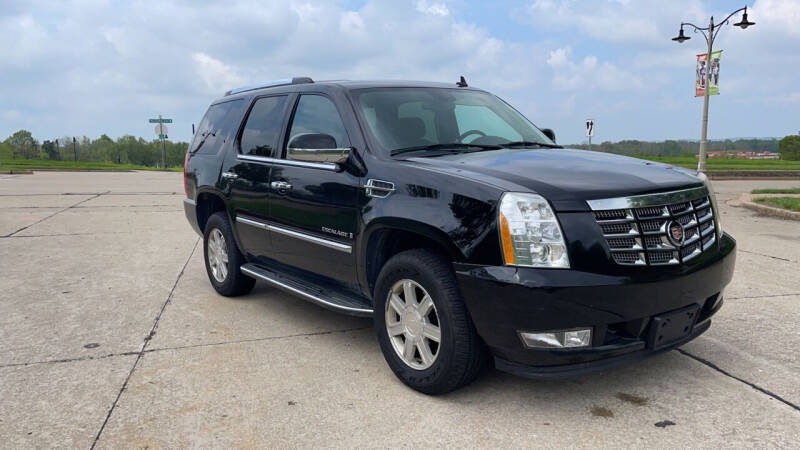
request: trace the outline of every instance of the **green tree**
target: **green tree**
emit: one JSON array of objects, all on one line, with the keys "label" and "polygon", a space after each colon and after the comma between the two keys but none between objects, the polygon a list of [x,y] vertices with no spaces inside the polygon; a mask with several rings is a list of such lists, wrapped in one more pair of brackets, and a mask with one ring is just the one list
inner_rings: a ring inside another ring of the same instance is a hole
[{"label": "green tree", "polygon": [[778,144],[778,150],[782,159],[789,160],[800,160],[800,135],[788,135],[781,139]]},{"label": "green tree", "polygon": [[47,156],[47,159],[54,160],[58,160],[60,156],[55,146],[55,143],[49,140],[44,140],[41,146],[42,153]]},{"label": "green tree", "polygon": [[119,153],[115,142],[108,135],[104,134],[97,139],[90,142],[88,150],[89,157],[94,161],[114,162],[119,163],[121,159],[121,155]]},{"label": "green tree", "polygon": [[12,159],[14,154],[13,147],[9,144],[7,140],[0,142],[0,160],[7,160]]},{"label": "green tree", "polygon": [[39,145],[30,132],[26,130],[19,130],[9,137],[7,141],[13,148],[13,152],[14,158],[35,159],[39,157]]}]

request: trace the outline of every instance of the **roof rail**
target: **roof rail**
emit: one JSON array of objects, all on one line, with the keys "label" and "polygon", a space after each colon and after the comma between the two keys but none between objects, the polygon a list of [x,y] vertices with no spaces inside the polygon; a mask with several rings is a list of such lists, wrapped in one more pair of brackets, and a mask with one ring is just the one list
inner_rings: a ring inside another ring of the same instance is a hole
[{"label": "roof rail", "polygon": [[243,92],[265,88],[288,85],[315,83],[310,77],[293,77],[295,78],[290,78],[267,81],[263,83],[231,89],[224,94],[226,96]]}]

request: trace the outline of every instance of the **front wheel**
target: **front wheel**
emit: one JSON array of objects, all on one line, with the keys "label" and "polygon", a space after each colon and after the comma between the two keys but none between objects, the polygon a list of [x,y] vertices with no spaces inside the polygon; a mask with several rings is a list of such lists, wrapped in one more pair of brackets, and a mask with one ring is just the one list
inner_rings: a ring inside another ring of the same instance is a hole
[{"label": "front wheel", "polygon": [[450,264],[440,255],[425,249],[416,249],[400,253],[389,260],[382,269],[377,281],[374,297],[374,316],[376,332],[384,357],[392,370],[401,381],[410,387],[421,392],[434,395],[446,393],[468,384],[476,378],[486,361],[486,350],[476,331],[462,299]]},{"label": "front wheel", "polygon": [[225,212],[217,212],[210,217],[206,225],[204,236],[204,248],[205,264],[210,282],[218,293],[225,296],[236,296],[245,294],[251,291],[255,284],[255,280],[241,273],[240,268],[245,262],[244,257],[239,250],[235,241],[230,223]]}]

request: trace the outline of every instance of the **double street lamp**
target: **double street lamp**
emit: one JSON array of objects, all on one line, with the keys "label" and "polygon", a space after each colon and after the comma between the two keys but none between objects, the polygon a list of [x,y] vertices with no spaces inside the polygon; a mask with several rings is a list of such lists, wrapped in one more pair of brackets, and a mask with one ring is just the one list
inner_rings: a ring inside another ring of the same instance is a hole
[{"label": "double street lamp", "polygon": [[[700,32],[706,40],[708,46],[707,61],[710,61],[714,41],[718,33],[722,26],[728,23],[732,16],[740,12],[744,12],[740,21],[732,25],[745,29],[756,23],[748,21],[747,8],[746,6],[731,13],[723,20],[716,25],[712,16],[707,27],[699,27],[691,23],[686,22],[682,22],[678,36],[671,39],[676,42],[682,43],[691,38],[685,35],[683,27],[688,26],[693,28],[695,32]],[[698,172],[706,172],[707,138],[708,110],[709,104],[711,70],[708,70],[708,62],[706,68],[704,75],[704,98],[703,115],[701,137],[698,162]]]}]

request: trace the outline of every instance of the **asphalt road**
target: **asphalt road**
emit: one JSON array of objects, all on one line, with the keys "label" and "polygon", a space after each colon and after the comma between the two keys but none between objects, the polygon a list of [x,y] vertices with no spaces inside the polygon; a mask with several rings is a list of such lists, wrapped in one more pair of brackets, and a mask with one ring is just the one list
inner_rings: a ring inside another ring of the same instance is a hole
[{"label": "asphalt road", "polygon": [[[181,173],[70,173],[40,172],[33,175],[0,176],[0,446],[7,448],[38,447],[116,448],[175,447],[666,447],[800,447],[800,223],[756,216],[748,210],[722,205],[723,226],[739,240],[737,268],[724,305],[708,333],[682,348],[631,366],[576,378],[535,382],[490,370],[473,385],[443,397],[428,397],[410,390],[395,379],[382,358],[369,320],[338,315],[261,284],[247,297],[230,299],[216,295],[206,278],[200,242],[183,217]],[[753,187],[800,186],[800,181],[717,181],[716,186],[722,203]]]}]

